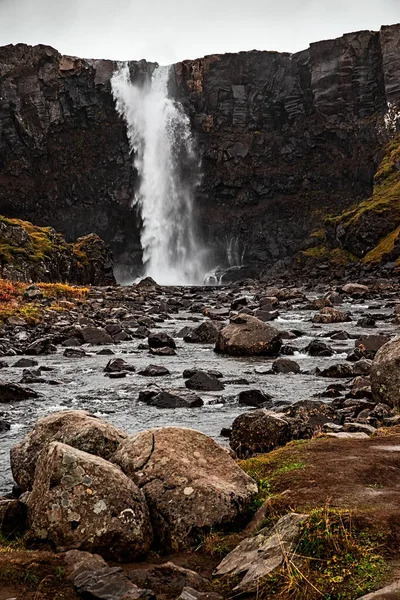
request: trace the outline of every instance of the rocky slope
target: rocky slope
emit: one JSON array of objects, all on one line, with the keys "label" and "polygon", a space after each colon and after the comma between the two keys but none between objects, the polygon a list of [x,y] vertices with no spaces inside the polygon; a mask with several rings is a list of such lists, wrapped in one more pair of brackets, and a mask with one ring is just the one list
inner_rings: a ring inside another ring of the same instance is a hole
[{"label": "rocky slope", "polygon": [[38,227],[29,222],[16,219],[10,219],[0,216],[0,277],[21,282],[66,282],[84,285],[88,284],[99,285],[111,285],[115,283],[111,252],[104,242],[95,234],[91,234],[81,237],[74,243],[67,243],[63,236],[50,227]]},{"label": "rocky slope", "polygon": [[[289,258],[312,243],[310,236],[329,214],[336,214],[372,196],[374,174],[382,157],[382,148],[398,126],[396,116],[400,100],[400,25],[392,25],[377,32],[363,31],[311,45],[309,49],[296,54],[257,51],[211,56],[174,65],[171,88],[189,113],[202,159],[203,179],[197,195],[198,222],[208,243],[213,249],[215,262],[239,262],[244,250],[244,263],[260,269]],[[50,47],[17,45],[0,48],[0,123],[0,211],[5,215],[32,219],[40,225],[52,225],[70,240],[93,230],[110,243],[117,262],[140,265],[139,218],[130,205],[136,181],[124,125],[115,112],[110,83],[115,62],[64,57]],[[138,80],[155,67],[143,61],[129,64],[133,80]],[[391,232],[382,230],[382,238]]]}]

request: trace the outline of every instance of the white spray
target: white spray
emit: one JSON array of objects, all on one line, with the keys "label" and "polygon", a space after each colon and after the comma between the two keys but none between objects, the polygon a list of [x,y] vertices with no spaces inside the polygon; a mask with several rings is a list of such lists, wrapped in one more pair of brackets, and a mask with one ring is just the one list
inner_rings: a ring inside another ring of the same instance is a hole
[{"label": "white spray", "polygon": [[199,163],[196,157],[188,119],[179,103],[168,97],[169,67],[158,67],[154,72],[151,80],[140,86],[131,83],[128,65],[124,64],[114,75],[111,83],[117,111],[125,120],[130,144],[139,178],[139,187],[132,202],[139,207],[143,223],[141,238],[145,275],[151,276],[159,283],[165,285],[195,285],[201,283],[204,275],[204,252],[197,241],[194,230],[193,202],[195,189],[199,182]]}]

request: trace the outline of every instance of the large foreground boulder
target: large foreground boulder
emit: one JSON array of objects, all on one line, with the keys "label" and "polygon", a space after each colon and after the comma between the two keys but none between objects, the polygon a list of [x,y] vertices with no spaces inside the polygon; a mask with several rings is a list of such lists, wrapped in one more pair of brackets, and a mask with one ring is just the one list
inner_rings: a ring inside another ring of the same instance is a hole
[{"label": "large foreground boulder", "polygon": [[230,324],[222,329],[219,333],[215,348],[215,351],[237,356],[254,355],[274,355],[278,354],[282,344],[282,333],[274,327],[263,322],[255,317],[245,314],[241,314],[231,318]]},{"label": "large foreground boulder", "polygon": [[148,508],[143,494],[131,479],[126,476],[118,467],[101,458],[81,451],[59,442],[53,442],[43,450],[38,461],[33,488],[27,500],[29,529],[27,537],[29,543],[49,543],[57,551],[64,551],[70,549],[79,549],[97,553],[116,560],[132,560],[144,554],[149,550],[153,538]]},{"label": "large foreground boulder", "polygon": [[130,437],[121,444],[113,459],[134,482],[144,491],[150,510],[154,531],[160,545],[164,549],[176,550],[189,546],[200,532],[222,524],[232,523],[247,509],[257,489],[255,482],[237,465],[227,452],[209,437],[197,431],[183,428],[166,427],[152,429]]},{"label": "large foreground boulder", "polygon": [[10,452],[12,473],[15,480],[23,491],[31,489],[35,473],[36,462],[40,453],[46,445],[53,441],[59,441],[91,454],[97,455],[107,460],[116,450],[118,446],[127,436],[124,432],[85,411],[62,411],[50,415],[38,420],[33,429],[24,439],[12,448]]},{"label": "large foreground boulder", "polygon": [[370,376],[372,393],[376,401],[394,407],[400,407],[400,337],[383,345],[378,351],[372,363]]}]

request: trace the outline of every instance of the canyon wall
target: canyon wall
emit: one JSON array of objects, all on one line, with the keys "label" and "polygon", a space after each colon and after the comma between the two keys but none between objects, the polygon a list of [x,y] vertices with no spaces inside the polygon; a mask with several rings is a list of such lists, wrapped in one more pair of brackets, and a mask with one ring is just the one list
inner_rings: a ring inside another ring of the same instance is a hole
[{"label": "canyon wall", "polygon": [[[380,32],[363,31],[311,45],[309,49],[296,54],[257,51],[211,56],[174,65],[170,91],[181,101],[191,120],[202,162],[203,177],[196,198],[197,220],[205,240],[213,250],[215,263],[228,262],[227,249],[234,247],[248,265],[261,270],[277,262],[286,265],[297,251],[313,244],[311,234],[329,214],[335,215],[372,195],[374,174],[383,154],[383,147],[396,128],[395,120],[388,122],[388,106],[394,113],[400,105],[400,24],[381,28]],[[104,60],[85,60],[62,56],[51,47],[18,45],[0,48],[0,214],[31,220],[38,225],[51,225],[71,240],[93,231],[110,243],[116,262],[140,265],[139,219],[131,203],[136,181],[124,124],[115,112],[110,80],[117,63]],[[142,61],[129,63],[133,81],[147,76],[155,66]]]}]

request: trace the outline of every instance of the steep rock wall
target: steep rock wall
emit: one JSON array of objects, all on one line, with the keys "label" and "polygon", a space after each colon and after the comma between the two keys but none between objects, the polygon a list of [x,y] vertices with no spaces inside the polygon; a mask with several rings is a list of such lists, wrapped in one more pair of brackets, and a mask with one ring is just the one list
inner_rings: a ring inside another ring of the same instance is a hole
[{"label": "steep rock wall", "polygon": [[[215,262],[228,262],[227,249],[235,248],[247,263],[261,269],[278,261],[288,262],[294,253],[312,243],[309,235],[330,214],[335,214],[371,196],[374,174],[382,156],[382,148],[393,132],[384,124],[389,105],[400,106],[400,24],[376,32],[364,31],[311,45],[308,50],[295,54],[257,51],[211,56],[174,65],[171,91],[182,101],[191,120],[202,161],[203,179],[197,195],[198,220],[206,241],[214,250]],[[66,57],[49,47],[20,45],[0,47],[0,212],[8,216],[28,219],[39,225],[51,225],[71,239],[93,231],[110,243],[117,262],[139,264],[141,256],[139,237],[140,221],[130,205],[136,182],[124,124],[115,111],[109,80],[117,64],[111,61],[85,60]],[[155,66],[142,61],[129,63],[134,81],[149,74]]]}]

